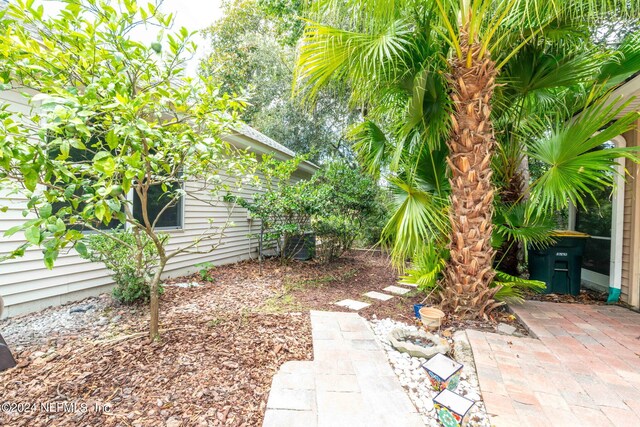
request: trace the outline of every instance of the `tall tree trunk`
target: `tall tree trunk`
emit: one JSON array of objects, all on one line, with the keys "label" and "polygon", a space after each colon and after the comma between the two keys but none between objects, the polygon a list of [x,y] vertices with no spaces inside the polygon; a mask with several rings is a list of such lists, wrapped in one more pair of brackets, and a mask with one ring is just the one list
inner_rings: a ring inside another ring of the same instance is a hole
[{"label": "tall tree trunk", "polygon": [[[447,161],[451,169],[451,205],[450,216],[451,228],[450,259],[445,270],[445,285],[442,295],[444,308],[456,312],[463,317],[482,317],[495,307],[493,297],[497,289],[489,288],[494,276],[492,265],[495,253],[491,244],[494,191],[491,181],[491,160],[494,152],[495,138],[490,117],[491,109],[490,102],[493,94],[497,72],[495,66],[488,53],[480,57],[481,44],[469,39],[467,30],[463,29],[460,36],[463,58],[452,60],[450,81],[453,91],[454,108],[452,136],[448,144],[450,151]],[[471,67],[467,66],[467,55],[471,53]]]}]

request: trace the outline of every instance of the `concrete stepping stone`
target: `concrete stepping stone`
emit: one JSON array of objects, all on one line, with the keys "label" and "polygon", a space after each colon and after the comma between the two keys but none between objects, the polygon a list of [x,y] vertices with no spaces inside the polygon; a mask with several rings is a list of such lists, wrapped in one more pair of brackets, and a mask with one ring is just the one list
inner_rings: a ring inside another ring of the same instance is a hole
[{"label": "concrete stepping stone", "polygon": [[383,290],[388,292],[391,293],[399,295],[403,295],[411,291],[410,290],[410,289],[398,287],[399,286],[389,286],[383,289]]},{"label": "concrete stepping stone", "polygon": [[370,306],[370,304],[368,303],[363,302],[349,299],[346,299],[335,303],[335,306],[336,305],[348,308],[357,311],[363,308]]},{"label": "concrete stepping stone", "polygon": [[393,298],[393,296],[378,292],[374,291],[371,291],[364,294],[363,295],[373,299],[381,300],[382,301],[386,301]]},{"label": "concrete stepping stone", "polygon": [[407,286],[415,288],[417,288],[418,285],[414,283],[397,283],[400,285]]}]

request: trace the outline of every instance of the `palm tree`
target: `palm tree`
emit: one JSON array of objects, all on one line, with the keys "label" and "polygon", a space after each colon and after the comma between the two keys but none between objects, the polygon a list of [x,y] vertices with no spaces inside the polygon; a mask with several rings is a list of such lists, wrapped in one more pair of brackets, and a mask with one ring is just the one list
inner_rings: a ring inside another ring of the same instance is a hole
[{"label": "palm tree", "polygon": [[[321,0],[313,4],[301,49],[297,69],[298,90],[312,100],[320,87],[335,78],[348,80],[353,90],[351,101],[370,116],[386,122],[392,144],[367,147],[374,162],[386,159],[405,181],[416,183],[417,168],[424,156],[446,146],[449,184],[448,227],[434,227],[448,232],[450,257],[445,266],[442,305],[464,316],[482,316],[498,305],[493,298],[500,288],[493,286],[495,249],[491,245],[496,189],[492,178],[497,144],[495,129],[497,123],[493,105],[497,94],[508,94],[507,88],[496,88],[501,71],[517,71],[518,60],[527,67],[527,53],[538,54],[541,47],[553,44],[564,67],[550,66],[556,87],[563,78],[566,85],[585,87],[598,69],[595,51],[576,56],[576,48],[590,35],[589,28],[612,12],[621,18],[637,16],[640,6],[639,0],[587,0],[579,2],[567,0],[435,0],[427,1],[405,0]],[[406,191],[406,200],[423,200],[422,204],[404,204],[421,219],[435,219],[439,210],[430,203],[439,189],[416,192]],[[571,189],[550,186],[542,190],[544,206],[550,206],[566,195],[580,202],[581,194],[589,193],[588,187],[578,184]],[[424,220],[399,221],[401,231],[415,232],[409,244],[399,243],[403,255],[419,247],[420,233],[428,230],[416,226]],[[504,121],[515,110],[524,111],[534,87],[525,87],[519,98],[521,106],[495,104]],[[616,111],[604,111],[601,105],[582,118],[596,124]],[[518,130],[550,125],[547,121],[525,120],[519,112]],[[600,157],[594,162],[594,170],[603,170],[611,160]],[[629,125],[629,120],[620,120],[611,131],[624,131]],[[602,186],[609,183],[578,176],[579,181]],[[565,161],[551,156],[538,156],[546,161]],[[574,149],[571,155],[579,157],[587,152]],[[553,134],[559,138],[568,138],[566,131]],[[606,156],[629,155],[618,150]],[[362,128],[359,136],[375,133]],[[592,98],[582,97],[585,105],[591,104]],[[559,98],[566,99],[570,94],[558,92]],[[581,133],[582,142],[593,140]],[[564,165],[556,162],[554,170]],[[359,145],[367,146],[362,137]]]}]

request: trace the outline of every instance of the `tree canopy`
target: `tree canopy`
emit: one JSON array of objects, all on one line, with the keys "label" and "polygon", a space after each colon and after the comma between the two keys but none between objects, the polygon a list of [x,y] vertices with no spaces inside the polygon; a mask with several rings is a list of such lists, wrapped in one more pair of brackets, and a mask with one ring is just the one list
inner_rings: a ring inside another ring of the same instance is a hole
[{"label": "tree canopy", "polygon": [[224,3],[224,16],[204,32],[210,42],[212,53],[201,65],[201,72],[214,78],[225,92],[244,94],[248,99],[249,105],[241,116],[247,123],[291,149],[301,154],[311,153],[311,160],[318,161],[335,156],[351,158],[350,146],[345,137],[346,129],[359,115],[347,105],[348,94],[344,85],[338,82],[322,90],[317,104],[311,108],[302,104],[300,99],[292,97],[292,87],[296,54],[296,44],[302,33],[303,23],[299,16],[302,12],[302,2],[295,0],[232,0]]}]

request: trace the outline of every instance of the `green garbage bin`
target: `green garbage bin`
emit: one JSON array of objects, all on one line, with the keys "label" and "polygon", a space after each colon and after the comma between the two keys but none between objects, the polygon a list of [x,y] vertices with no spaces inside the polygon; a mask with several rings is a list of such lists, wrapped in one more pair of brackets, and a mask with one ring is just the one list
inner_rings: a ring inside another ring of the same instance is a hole
[{"label": "green garbage bin", "polygon": [[556,243],[544,249],[529,249],[529,270],[531,279],[542,281],[547,284],[546,293],[552,293],[578,295],[580,291],[582,258],[586,241],[590,236],[586,234],[572,231],[557,231],[554,235]]}]

